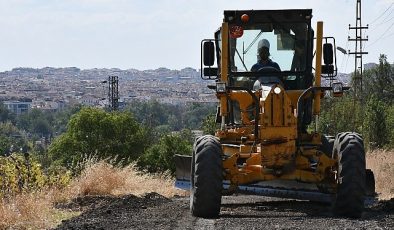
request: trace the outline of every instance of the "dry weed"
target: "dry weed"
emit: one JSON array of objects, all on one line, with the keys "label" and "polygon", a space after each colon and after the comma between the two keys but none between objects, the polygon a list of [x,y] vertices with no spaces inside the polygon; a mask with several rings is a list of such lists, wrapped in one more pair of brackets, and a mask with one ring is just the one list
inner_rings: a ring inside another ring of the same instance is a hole
[{"label": "dry weed", "polygon": [[136,170],[134,166],[129,166],[124,169],[127,173],[130,176],[126,178],[126,184],[122,192],[125,193],[129,192],[134,194],[138,196],[148,192],[155,192],[167,197],[171,197],[175,195],[183,195],[184,192],[174,187],[174,179],[168,174],[157,174],[155,175],[147,173],[142,173]]},{"label": "dry weed", "polygon": [[50,227],[52,223],[51,213],[52,207],[51,199],[48,199],[48,195],[41,193],[28,193],[24,194],[20,194],[7,198],[3,198],[0,202],[0,229],[10,228],[13,229],[28,229],[32,228],[37,229],[41,229]]},{"label": "dry weed", "polygon": [[141,195],[150,192],[156,192],[164,196],[170,197],[181,193],[176,189],[174,187],[173,180],[170,176],[165,174],[157,175],[150,175],[152,174],[138,172],[134,165],[130,165],[125,167],[115,166],[105,161],[101,161],[97,163],[88,165],[82,173],[80,177],[76,178],[71,184],[69,189],[74,193],[70,196],[97,195],[119,195],[128,194]]},{"label": "dry weed", "polygon": [[374,173],[376,186],[376,191],[379,195],[379,199],[389,199],[394,198],[394,150],[389,151],[387,150],[377,150],[367,153],[367,168],[371,168]]},{"label": "dry weed", "polygon": [[115,190],[116,190],[124,186],[125,182],[125,175],[122,174],[119,169],[106,162],[98,162],[98,163],[87,167],[77,179],[73,182],[71,187],[80,195],[100,195],[113,194]]}]

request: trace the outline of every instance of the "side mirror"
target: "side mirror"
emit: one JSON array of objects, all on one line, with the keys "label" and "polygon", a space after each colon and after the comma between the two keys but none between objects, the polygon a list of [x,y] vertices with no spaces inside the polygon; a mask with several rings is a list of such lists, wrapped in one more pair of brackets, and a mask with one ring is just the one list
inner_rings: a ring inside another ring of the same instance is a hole
[{"label": "side mirror", "polygon": [[332,65],[333,63],[333,53],[334,53],[333,49],[333,45],[330,43],[325,43],[323,46],[323,54],[324,64],[327,65]]},{"label": "side mirror", "polygon": [[323,46],[323,53],[324,65],[322,65],[322,73],[325,74],[332,74],[334,73],[333,58],[334,53],[333,46],[331,43],[325,43]]},{"label": "side mirror", "polygon": [[214,42],[210,41],[207,41],[203,43],[203,60],[204,66],[212,66],[214,65],[215,57],[215,49]]},{"label": "side mirror", "polygon": [[211,39],[209,40],[207,39],[202,41],[201,54],[202,58],[201,63],[201,68],[202,70],[201,75],[202,79],[207,80],[213,80],[217,79],[218,73],[218,68],[216,67],[212,67],[215,63],[215,43]]}]

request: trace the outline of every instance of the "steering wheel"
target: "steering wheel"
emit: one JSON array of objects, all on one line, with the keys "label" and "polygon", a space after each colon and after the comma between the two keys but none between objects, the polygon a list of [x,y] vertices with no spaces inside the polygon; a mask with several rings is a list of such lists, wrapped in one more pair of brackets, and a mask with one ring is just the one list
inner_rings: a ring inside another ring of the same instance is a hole
[{"label": "steering wheel", "polygon": [[[257,90],[261,89],[261,85],[264,84],[279,84],[283,86],[283,83],[279,77],[275,76],[260,76],[255,82],[253,86],[253,90]],[[265,66],[258,69],[257,73],[258,72],[262,72],[260,73],[267,72],[280,72],[280,70],[274,67],[270,66]]]},{"label": "steering wheel", "polygon": [[259,72],[280,72],[280,70],[272,66],[264,66],[260,68],[256,71]]}]

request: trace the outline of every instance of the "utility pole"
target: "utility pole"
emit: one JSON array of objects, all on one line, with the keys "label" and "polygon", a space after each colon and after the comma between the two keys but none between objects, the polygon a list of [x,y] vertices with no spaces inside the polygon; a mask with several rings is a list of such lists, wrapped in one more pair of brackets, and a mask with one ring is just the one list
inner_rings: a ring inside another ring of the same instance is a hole
[{"label": "utility pole", "polygon": [[118,76],[109,76],[108,81],[108,95],[109,107],[111,111],[115,111],[118,110],[119,106],[118,100],[119,100],[118,81]]},{"label": "utility pole", "polygon": [[368,54],[368,52],[364,52],[363,49],[363,41],[368,41],[368,37],[364,38],[362,36],[362,31],[368,29],[368,25],[366,26],[362,26],[361,19],[361,0],[357,0],[356,13],[356,26],[352,27],[349,23],[349,30],[355,30],[355,36],[354,38],[348,37],[348,41],[354,41],[355,43],[355,48],[354,52],[350,52],[350,50],[349,49],[349,54],[355,55],[355,65],[353,83],[354,92],[355,98],[361,99],[361,97],[363,86],[363,60],[362,62],[363,55]]}]

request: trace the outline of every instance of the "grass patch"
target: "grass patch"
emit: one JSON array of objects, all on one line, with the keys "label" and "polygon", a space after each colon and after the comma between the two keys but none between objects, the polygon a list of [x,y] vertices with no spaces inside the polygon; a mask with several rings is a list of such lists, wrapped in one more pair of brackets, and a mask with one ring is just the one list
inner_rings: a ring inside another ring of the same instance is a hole
[{"label": "grass patch", "polygon": [[379,195],[379,199],[387,200],[393,198],[394,198],[394,150],[375,150],[371,152],[368,152],[366,156],[367,164],[367,168],[371,168],[374,173],[375,177],[376,191]]}]

